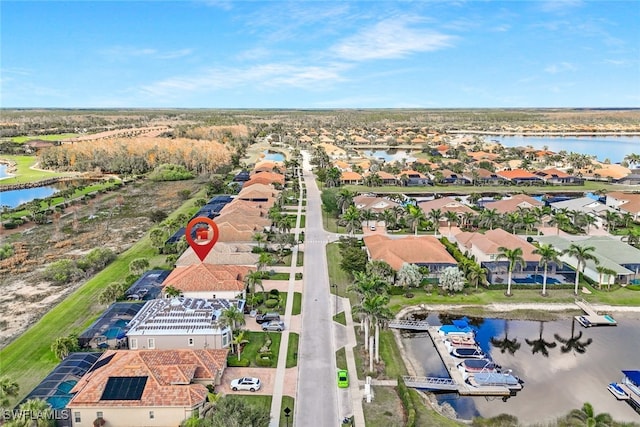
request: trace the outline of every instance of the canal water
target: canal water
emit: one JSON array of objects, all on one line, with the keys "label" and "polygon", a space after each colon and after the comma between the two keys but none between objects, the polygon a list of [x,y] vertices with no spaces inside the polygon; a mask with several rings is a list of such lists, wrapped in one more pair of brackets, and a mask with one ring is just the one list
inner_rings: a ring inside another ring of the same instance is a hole
[{"label": "canal water", "polygon": [[623,136],[617,137],[613,136],[581,137],[546,137],[524,136],[489,136],[485,139],[499,142],[503,146],[508,147],[531,146],[537,149],[542,149],[546,146],[550,151],[558,152],[563,150],[568,153],[574,152],[596,156],[599,161],[603,161],[608,158],[612,163],[618,163],[622,161],[626,155],[634,153],[640,155],[640,137],[634,136]]},{"label": "canal water", "polygon": [[[614,315],[619,324],[615,327],[597,327],[586,329],[571,319],[547,322],[506,320],[500,319],[472,319],[474,324],[478,326],[477,340],[485,352],[500,366],[513,370],[513,374],[524,380],[524,389],[504,403],[500,398],[462,397],[452,394],[438,395],[438,401],[449,403],[461,418],[469,419],[475,416],[491,417],[506,413],[517,416],[520,422],[527,425],[552,421],[587,402],[591,403],[597,413],[606,412],[619,421],[640,422],[640,416],[626,403],[617,401],[607,389],[607,385],[622,378],[621,370],[640,370],[640,313]],[[403,332],[403,343],[418,375],[431,376],[449,376],[427,333],[413,333]],[[430,324],[437,325],[450,322],[443,314],[430,313],[427,318]],[[546,346],[546,355],[543,347],[539,344],[541,334]]]},{"label": "canal water", "polygon": [[411,156],[407,151],[394,149],[390,149],[388,150],[366,150],[362,152],[364,156],[377,160],[382,160],[388,163],[396,161],[414,162],[416,158]]}]

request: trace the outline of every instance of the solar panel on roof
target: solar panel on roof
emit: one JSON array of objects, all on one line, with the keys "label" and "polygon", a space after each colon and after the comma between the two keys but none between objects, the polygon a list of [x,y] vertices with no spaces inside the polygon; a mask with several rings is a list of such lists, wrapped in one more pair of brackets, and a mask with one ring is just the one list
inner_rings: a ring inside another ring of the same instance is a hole
[{"label": "solar panel on roof", "polygon": [[92,366],[87,372],[87,373],[92,372],[107,364],[111,361],[115,354],[115,353],[101,359]]},{"label": "solar panel on roof", "polygon": [[144,390],[148,377],[146,376],[141,376],[137,377],[109,377],[101,398],[101,400],[140,400]]}]

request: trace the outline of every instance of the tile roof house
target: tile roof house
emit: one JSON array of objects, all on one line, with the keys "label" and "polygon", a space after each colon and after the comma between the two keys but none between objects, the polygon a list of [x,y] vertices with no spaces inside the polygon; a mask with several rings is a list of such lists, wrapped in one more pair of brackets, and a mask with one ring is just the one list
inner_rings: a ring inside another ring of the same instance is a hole
[{"label": "tile roof house", "polygon": [[[640,250],[623,242],[618,239],[607,236],[592,236],[585,239],[579,239],[574,236],[556,236],[550,235],[536,237],[537,241],[550,244],[555,247],[558,251],[562,251],[566,249],[573,243],[579,246],[593,247],[596,250],[591,253],[599,260],[598,264],[591,260],[587,260],[586,264],[583,268],[583,274],[599,284],[601,279],[606,283],[613,282],[621,284],[630,284],[631,280],[640,278]],[[616,274],[609,277],[600,277],[600,273],[596,269],[600,266],[613,270]],[[561,255],[560,259],[575,268],[577,265],[577,260],[567,255]]]},{"label": "tile roof house", "polygon": [[599,227],[604,225],[601,219],[606,213],[608,211],[616,211],[612,208],[590,197],[582,197],[550,203],[551,208],[556,211],[562,209],[566,209],[570,211],[578,211],[590,215],[599,221],[595,224]]},{"label": "tile roof house", "polygon": [[430,236],[409,236],[397,239],[392,239],[387,236],[381,235],[368,235],[363,238],[368,255],[370,260],[382,260],[388,263],[394,270],[398,271],[404,263],[414,264],[421,266],[428,267],[431,273],[437,274],[445,268],[458,265],[456,261],[447,251],[437,238]]},{"label": "tile roof house", "polygon": [[237,200],[241,200],[259,202],[268,202],[268,201],[276,198],[280,191],[274,189],[271,185],[265,184],[255,183],[247,187],[246,183],[236,197]]},{"label": "tile roof house", "polygon": [[546,182],[544,183],[555,185],[568,185],[566,184],[583,185],[584,183],[584,179],[566,173],[566,172],[553,168],[544,170],[538,171],[534,173]]},{"label": "tile roof house", "polygon": [[364,195],[359,195],[355,197],[354,196],[353,201],[356,207],[360,210],[369,210],[375,213],[380,213],[386,210],[393,209],[394,207],[401,206],[396,202],[395,202],[383,197],[379,197]]},{"label": "tile roof house", "polygon": [[215,298],[234,299],[240,295],[243,300],[245,297],[245,289],[244,278],[247,274],[256,269],[247,266],[231,265],[222,265],[203,263],[197,263],[191,265],[176,267],[163,282],[163,288],[170,286],[180,291],[183,296],[194,298]]},{"label": "tile roof house", "polygon": [[498,213],[505,214],[503,213],[514,212],[520,209],[529,209],[535,207],[540,207],[544,206],[544,203],[530,196],[523,194],[517,194],[509,198],[491,202],[484,202],[484,209],[496,209]]},{"label": "tile roof house", "polygon": [[362,184],[363,180],[363,176],[358,173],[350,171],[345,171],[341,173],[340,181],[343,185],[354,184]]},{"label": "tile roof house", "polygon": [[624,213],[628,213],[632,215],[635,221],[640,221],[640,193],[628,193],[617,191],[606,193],[606,205],[618,210]]},{"label": "tile roof house", "polygon": [[498,228],[493,230],[488,230],[484,234],[476,232],[462,232],[454,236],[454,240],[462,252],[469,252],[481,265],[488,270],[488,278],[490,283],[494,283],[499,274],[506,274],[505,265],[508,269],[508,261],[504,260],[497,261],[498,254],[500,253],[499,247],[504,247],[510,249],[521,248],[526,266],[521,270],[513,271],[513,277],[525,276],[534,272],[538,272],[540,257],[532,252],[537,248],[530,243],[502,229]]},{"label": "tile roof house", "polygon": [[575,170],[575,173],[586,178],[605,181],[610,180],[615,181],[622,180],[631,173],[630,169],[619,164],[613,163],[609,164],[597,162],[594,161],[595,165],[584,169]]},{"label": "tile roof house", "polygon": [[526,170],[522,169],[515,169],[511,170],[506,170],[498,171],[496,174],[518,185],[523,184],[542,184],[543,180],[538,176]]},{"label": "tile roof house", "polygon": [[433,210],[440,210],[442,214],[440,218],[441,225],[447,225],[446,212],[455,212],[458,218],[462,218],[466,213],[475,213],[475,211],[461,202],[458,201],[451,197],[444,197],[436,199],[418,203],[418,205],[422,210],[427,218]]},{"label": "tile roof house", "polygon": [[[204,259],[204,263],[213,264],[241,265],[250,266],[255,266],[260,255],[252,253],[253,245],[247,243],[237,242],[228,242],[218,241]],[[193,265],[201,262],[193,250],[189,246],[176,262],[176,266],[184,266]]]},{"label": "tile roof house", "polygon": [[396,177],[392,174],[384,171],[379,171],[375,172],[365,172],[363,175],[363,179],[366,183],[366,178],[375,173],[380,178],[382,185],[397,185],[397,181]]},{"label": "tile roof house", "polygon": [[285,175],[268,171],[252,175],[248,180],[244,182],[243,187],[248,187],[254,184],[277,184],[284,185],[285,179]]},{"label": "tile roof house", "polygon": [[464,175],[472,184],[475,180],[476,183],[487,185],[497,185],[502,184],[508,181],[508,180],[500,176],[495,172],[482,168],[476,168],[464,171]]},{"label": "tile roof house", "polygon": [[70,391],[75,394],[67,406],[71,413],[73,426],[90,426],[99,417],[111,427],[132,427],[156,425],[177,425],[201,409],[206,402],[208,391],[205,384],[219,384],[226,362],[227,350],[166,350],[136,351],[108,350],[100,358]]},{"label": "tile roof house", "polygon": [[419,172],[412,170],[404,170],[400,172],[397,178],[399,183],[403,186],[415,186],[432,185],[431,179],[427,176]]},{"label": "tile roof house", "polygon": [[175,297],[148,301],[144,306],[129,323],[127,333],[128,349],[133,350],[208,349],[221,349],[229,347],[232,338],[231,333],[231,327],[220,320],[224,310],[234,306],[244,311],[244,300],[188,298],[184,297]]},{"label": "tile roof house", "polygon": [[266,160],[256,163],[251,174],[252,175],[261,173],[266,172],[274,172],[278,173],[278,171],[284,170],[283,162],[271,161]]}]

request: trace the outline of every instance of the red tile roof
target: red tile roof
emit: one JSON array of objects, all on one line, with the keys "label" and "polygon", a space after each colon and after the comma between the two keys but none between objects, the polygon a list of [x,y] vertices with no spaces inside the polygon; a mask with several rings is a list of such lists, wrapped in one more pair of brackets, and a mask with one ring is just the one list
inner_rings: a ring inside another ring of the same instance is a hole
[{"label": "red tile roof", "polygon": [[536,175],[530,172],[523,169],[515,169],[511,170],[505,170],[497,172],[498,175],[508,179],[516,179],[518,178],[523,179],[538,178]]},{"label": "red tile roof", "polygon": [[[196,407],[205,402],[207,394],[207,388],[201,384],[192,384],[193,381],[213,383],[225,368],[228,349],[214,350],[141,350],[137,351],[121,350],[107,350],[96,364],[111,359],[103,365],[84,375],[71,391],[75,394],[68,405],[69,408],[92,407]],[[140,400],[101,400],[103,393],[110,377],[148,377]]]},{"label": "red tile roof", "polygon": [[231,265],[223,265],[199,263],[187,266],[176,267],[163,282],[163,286],[171,286],[183,292],[215,291],[231,291],[242,292],[245,287],[243,280],[248,273],[255,270],[245,266]]},{"label": "red tile roof", "polygon": [[404,263],[429,263],[458,264],[455,260],[447,251],[437,238],[430,236],[410,236],[399,239],[392,239],[386,236],[380,235],[368,235],[363,239],[372,260],[384,260],[396,271],[400,269]]}]

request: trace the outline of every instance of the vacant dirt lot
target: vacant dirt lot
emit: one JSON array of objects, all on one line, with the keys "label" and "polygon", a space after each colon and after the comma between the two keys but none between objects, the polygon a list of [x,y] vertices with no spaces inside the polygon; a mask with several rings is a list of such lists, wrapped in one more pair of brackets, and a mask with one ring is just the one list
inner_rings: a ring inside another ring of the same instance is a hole
[{"label": "vacant dirt lot", "polygon": [[186,189],[195,191],[199,185],[194,180],[186,181],[158,183],[150,182],[138,182],[129,184],[118,191],[102,195],[86,204],[79,204],[66,209],[62,217],[53,224],[43,225],[28,224],[17,232],[8,233],[3,229],[2,242],[12,243],[16,251],[14,256],[0,263],[0,348],[4,346],[42,316],[50,308],[79,286],[81,282],[55,286],[41,278],[42,271],[52,262],[66,258],[77,258],[98,247],[107,247],[118,253],[123,252],[140,239],[153,225],[147,216],[151,210],[158,209],[170,213],[183,203],[177,192]]}]

